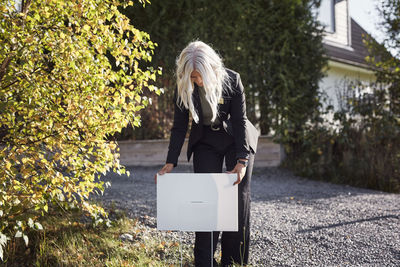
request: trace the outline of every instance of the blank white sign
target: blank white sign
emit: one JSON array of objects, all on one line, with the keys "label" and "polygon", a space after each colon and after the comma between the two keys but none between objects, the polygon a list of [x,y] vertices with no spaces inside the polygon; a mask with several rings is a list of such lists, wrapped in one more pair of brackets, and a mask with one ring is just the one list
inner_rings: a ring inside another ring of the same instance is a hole
[{"label": "blank white sign", "polygon": [[238,231],[238,186],[233,184],[237,179],[237,174],[217,173],[169,173],[162,175],[157,175],[157,230],[203,231]]}]

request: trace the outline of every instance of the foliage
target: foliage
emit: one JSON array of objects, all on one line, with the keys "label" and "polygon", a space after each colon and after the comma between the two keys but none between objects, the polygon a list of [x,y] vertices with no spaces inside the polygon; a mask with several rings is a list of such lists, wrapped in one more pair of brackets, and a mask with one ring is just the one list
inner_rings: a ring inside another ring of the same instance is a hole
[{"label": "foliage", "polygon": [[[203,0],[195,1],[179,0],[165,1],[154,1],[144,9],[139,6],[130,7],[123,11],[134,23],[148,32],[159,45],[153,64],[162,66],[164,71],[158,85],[164,88],[166,93],[154,103],[154,110],[144,110],[143,114],[149,112],[146,130],[146,138],[164,138],[168,136],[172,117],[172,97],[175,86],[175,59],[183,48],[192,40],[199,39],[212,45],[223,57],[226,66],[240,73],[246,90],[248,117],[255,123],[259,124],[263,134],[275,133],[281,142],[296,143],[303,130],[302,126],[306,121],[315,119],[315,111],[319,104],[317,97],[318,82],[322,76],[322,68],[325,62],[321,40],[322,30],[312,16],[312,7],[318,5],[319,1],[310,0],[232,1],[221,1]],[[140,138],[144,135],[136,130],[123,137]],[[259,108],[260,114],[256,113]]]},{"label": "foliage", "polygon": [[[381,25],[386,34],[382,44],[376,42],[370,38],[366,38],[366,43],[370,51],[373,56],[367,58],[368,61],[376,67],[377,82],[388,85],[388,91],[389,103],[388,101],[390,111],[396,115],[400,115],[400,49],[399,51],[400,43],[400,0],[381,0],[380,3],[379,8],[381,16]],[[388,53],[390,50],[393,54]]]},{"label": "foliage", "polygon": [[[88,202],[89,194],[102,192],[104,185],[99,179],[99,175],[109,170],[125,173],[124,167],[120,165],[115,141],[108,141],[107,137],[119,131],[129,123],[139,127],[140,118],[137,113],[146,106],[148,99],[141,97],[144,87],[159,93],[157,88],[148,83],[156,78],[156,71],[152,68],[144,68],[141,62],[151,60],[155,44],[150,41],[148,34],[131,26],[128,19],[117,9],[121,4],[115,0],[64,1],[60,0],[33,1],[29,0],[18,3],[7,0],[0,0],[0,7],[0,155],[0,259],[7,239],[12,236],[22,237],[28,246],[26,231],[30,228],[41,229],[40,219],[48,210],[50,205],[58,205],[63,208],[78,207],[91,214],[97,222],[107,215],[100,206]],[[123,5],[132,5],[131,1]]]}]

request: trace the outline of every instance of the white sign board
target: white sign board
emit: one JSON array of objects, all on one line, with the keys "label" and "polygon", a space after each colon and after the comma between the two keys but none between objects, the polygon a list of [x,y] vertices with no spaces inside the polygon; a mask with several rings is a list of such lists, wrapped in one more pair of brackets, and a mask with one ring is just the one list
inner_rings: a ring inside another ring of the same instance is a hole
[{"label": "white sign board", "polygon": [[169,173],[162,175],[157,175],[157,230],[203,231],[238,231],[238,186],[233,184],[237,179],[237,174],[217,173]]}]

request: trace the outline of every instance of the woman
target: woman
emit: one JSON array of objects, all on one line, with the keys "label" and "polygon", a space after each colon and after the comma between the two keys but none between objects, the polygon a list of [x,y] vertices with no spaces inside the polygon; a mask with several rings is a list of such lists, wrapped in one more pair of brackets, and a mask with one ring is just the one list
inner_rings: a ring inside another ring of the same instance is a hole
[{"label": "woman", "polygon": [[[247,120],[244,89],[239,74],[231,70],[225,68],[220,57],[211,47],[200,41],[190,43],[181,53],[176,62],[177,86],[174,99],[175,106],[173,127],[172,127],[168,154],[166,163],[158,173],[161,175],[170,172],[177,164],[178,158],[187,132],[190,112],[193,120],[190,134],[187,152],[188,161],[193,153],[194,173],[222,173],[224,158],[226,163],[226,168],[231,173],[237,173],[237,180],[239,195],[239,232],[223,232],[221,239],[222,257],[221,262],[223,266],[239,263],[247,264],[248,260],[249,241],[250,189],[251,174],[258,136],[258,132],[251,123]],[[196,266],[209,266],[211,255],[211,234],[206,232],[196,232],[194,253]],[[219,232],[213,232],[213,251],[215,252],[218,240]]]}]

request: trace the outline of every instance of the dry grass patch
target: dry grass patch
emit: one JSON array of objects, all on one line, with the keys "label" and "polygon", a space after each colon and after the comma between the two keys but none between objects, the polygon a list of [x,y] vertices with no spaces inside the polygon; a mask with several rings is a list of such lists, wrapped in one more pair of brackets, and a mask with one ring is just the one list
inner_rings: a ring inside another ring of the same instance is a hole
[{"label": "dry grass patch", "polygon": [[[155,229],[146,226],[134,219],[126,217],[123,212],[113,211],[115,219],[108,228],[104,225],[93,227],[84,215],[78,211],[67,213],[53,211],[42,223],[44,230],[40,231],[33,231],[29,233],[29,243],[28,248],[20,237],[9,241],[3,266],[116,266],[176,266],[180,261],[180,244],[175,241],[157,237]],[[189,266],[193,264],[192,248],[187,246],[183,248],[184,266]],[[123,234],[131,234],[132,240],[123,240],[119,237]]]}]

